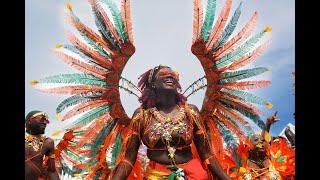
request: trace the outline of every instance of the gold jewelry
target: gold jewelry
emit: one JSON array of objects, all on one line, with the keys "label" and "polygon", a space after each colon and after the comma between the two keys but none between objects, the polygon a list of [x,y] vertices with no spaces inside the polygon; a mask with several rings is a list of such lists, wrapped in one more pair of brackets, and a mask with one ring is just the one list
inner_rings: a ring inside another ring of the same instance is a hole
[{"label": "gold jewelry", "polygon": [[36,152],[40,150],[40,148],[42,148],[44,141],[45,138],[42,135],[38,136],[33,135],[26,133],[25,134],[25,143],[26,143],[28,147],[30,147]]}]

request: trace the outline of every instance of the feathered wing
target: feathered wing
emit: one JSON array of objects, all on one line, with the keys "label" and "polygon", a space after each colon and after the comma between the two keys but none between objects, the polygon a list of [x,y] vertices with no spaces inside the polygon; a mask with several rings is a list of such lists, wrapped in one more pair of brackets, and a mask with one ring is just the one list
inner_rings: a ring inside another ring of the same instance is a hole
[{"label": "feathered wing", "polygon": [[[273,107],[271,103],[244,90],[266,87],[271,82],[265,80],[253,81],[249,80],[243,81],[245,79],[259,75],[267,71],[268,69],[261,67],[249,69],[242,69],[260,55],[266,49],[267,43],[260,45],[261,41],[266,34],[272,30],[268,27],[255,35],[251,35],[257,20],[257,12],[254,13],[252,17],[238,33],[234,33],[234,31],[241,13],[241,9],[242,3],[239,4],[229,21],[228,22],[229,13],[231,8],[232,0],[226,0],[224,5],[214,25],[211,24],[214,20],[215,10],[215,0],[207,0],[206,18],[202,21],[202,3],[200,0],[194,0],[193,43],[191,48],[192,52],[199,60],[204,70],[207,84],[199,87],[202,88],[207,87],[201,111],[201,115],[208,127],[208,132],[214,153],[221,162],[223,162],[223,143],[228,147],[232,146],[238,141],[248,141],[247,136],[253,132],[248,122],[248,118],[262,129],[266,128],[264,122],[260,119],[261,111],[252,104],[266,105],[269,108]],[[197,89],[198,81],[192,84],[188,89],[195,89],[190,94],[194,93]]]},{"label": "feathered wing", "polygon": [[[67,32],[67,36],[71,44],[65,45],[57,44],[54,53],[61,59],[68,64],[81,72],[72,74],[62,74],[31,81],[32,85],[37,89],[44,92],[64,94],[71,94],[72,96],[66,99],[59,104],[56,110],[58,119],[63,113],[61,120],[67,124],[63,138],[57,146],[56,154],[56,158],[60,160],[64,172],[72,176],[80,176],[88,178],[100,178],[105,179],[109,171],[110,167],[114,166],[115,160],[118,156],[121,149],[122,142],[127,135],[126,125],[130,124],[130,119],[126,114],[120,100],[119,83],[123,69],[129,59],[135,51],[133,43],[132,25],[130,11],[130,0],[122,0],[121,8],[111,0],[87,0],[92,8],[95,23],[99,32],[95,31],[83,23],[73,10],[71,4],[67,4],[68,12],[66,16],[68,21],[78,32],[80,36]],[[111,162],[107,162],[106,157],[108,153],[112,155]],[[107,8],[111,12],[112,18],[107,15]]]}]

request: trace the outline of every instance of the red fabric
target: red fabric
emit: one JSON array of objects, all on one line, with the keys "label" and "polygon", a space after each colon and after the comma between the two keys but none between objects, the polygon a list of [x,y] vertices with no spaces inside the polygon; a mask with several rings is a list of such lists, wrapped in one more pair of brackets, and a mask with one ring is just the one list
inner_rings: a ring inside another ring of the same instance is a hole
[{"label": "red fabric", "polygon": [[[202,167],[201,162],[200,160],[195,158],[186,163],[176,165],[178,166],[178,167],[183,169],[188,179],[189,180],[206,180],[210,179],[208,177],[207,171]],[[171,174],[171,171],[168,169],[167,168],[168,165],[161,164],[154,161],[150,161],[149,164],[149,168],[166,173]]]}]

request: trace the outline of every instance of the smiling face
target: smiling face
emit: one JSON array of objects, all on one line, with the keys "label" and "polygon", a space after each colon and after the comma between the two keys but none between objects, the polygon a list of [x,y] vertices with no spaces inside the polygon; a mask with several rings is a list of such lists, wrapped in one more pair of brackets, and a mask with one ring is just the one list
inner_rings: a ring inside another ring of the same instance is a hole
[{"label": "smiling face", "polygon": [[264,159],[266,156],[266,148],[268,145],[268,143],[264,140],[263,136],[262,136],[258,134],[257,134],[251,137],[252,144],[253,142],[254,147],[250,152],[250,158],[253,159]]},{"label": "smiling face", "polygon": [[28,120],[28,126],[33,133],[36,134],[43,134],[45,133],[45,129],[47,125],[48,123],[49,125],[49,121],[45,115],[40,115],[32,117]]},{"label": "smiling face", "polygon": [[155,74],[153,85],[155,89],[162,91],[177,91],[178,88],[180,88],[178,81],[179,79],[179,75],[170,68],[166,67],[162,68]]}]

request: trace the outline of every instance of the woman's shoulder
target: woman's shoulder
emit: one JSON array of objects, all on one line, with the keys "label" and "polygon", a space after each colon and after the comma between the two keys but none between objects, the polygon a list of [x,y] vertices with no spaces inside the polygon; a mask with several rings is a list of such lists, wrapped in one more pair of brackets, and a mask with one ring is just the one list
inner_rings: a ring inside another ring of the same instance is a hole
[{"label": "woman's shoulder", "polygon": [[197,106],[193,104],[186,104],[188,108],[192,109],[192,110],[200,112],[199,111],[199,110]]},{"label": "woman's shoulder", "polygon": [[193,104],[186,104],[185,109],[186,107],[187,112],[189,112],[193,115],[199,115],[200,112],[197,106]]}]

